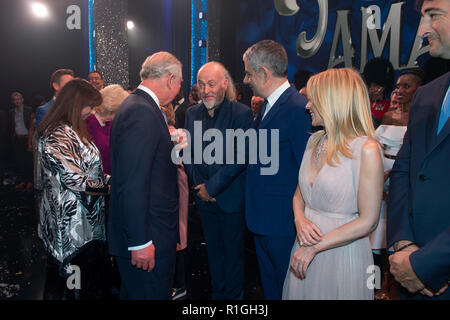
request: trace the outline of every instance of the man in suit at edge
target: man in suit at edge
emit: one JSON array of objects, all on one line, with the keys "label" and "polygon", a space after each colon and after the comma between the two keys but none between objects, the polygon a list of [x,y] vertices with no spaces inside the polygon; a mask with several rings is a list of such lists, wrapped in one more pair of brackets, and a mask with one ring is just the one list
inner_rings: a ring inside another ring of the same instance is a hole
[{"label": "man in suit at edge", "polygon": [[[206,242],[212,287],[212,300],[234,300],[243,298],[244,266],[244,242],[243,237],[245,224],[244,219],[244,211],[245,163],[238,163],[236,156],[233,164],[226,164],[227,154],[236,154],[236,148],[223,150],[223,159],[218,159],[222,163],[205,164],[205,158],[202,164],[185,164],[186,172],[193,183]],[[232,80],[224,66],[217,62],[209,62],[199,69],[197,79],[202,103],[188,108],[186,115],[186,128],[192,137],[194,137],[194,122],[201,122],[203,132],[210,129],[218,129],[225,138],[227,129],[241,129],[245,131],[252,126],[252,112],[248,107],[236,101],[236,92]],[[203,141],[202,147],[194,146],[196,139],[192,138],[191,150],[204,150],[211,142]],[[195,157],[191,151],[191,158]]]},{"label": "man in suit at edge", "polygon": [[178,199],[177,168],[171,159],[171,152],[173,147],[166,120],[160,106],[170,103],[179,91],[182,79],[181,62],[169,52],[158,52],[148,57],[143,64],[140,72],[141,84],[121,105],[112,126],[110,139],[112,176],[109,220],[108,225],[108,242],[110,254],[115,257],[122,280],[120,299],[159,300],[171,300],[175,260],[176,246],[178,238]]},{"label": "man in suit at edge", "polygon": [[173,102],[172,102],[175,115],[175,127],[178,128],[184,128],[185,122],[186,112],[187,110],[190,106],[189,102],[185,100],[184,96],[184,92],[183,88],[180,88],[180,91],[175,98]]},{"label": "man in suit at edge", "polygon": [[[391,272],[402,286],[401,299],[450,299],[450,291],[448,285],[450,278],[450,171],[448,167],[450,156],[450,123],[448,119],[450,115],[450,72],[447,73],[417,90],[412,103],[409,121],[402,148],[399,152],[390,175],[390,187],[388,204],[387,227],[388,248],[396,252],[390,256]],[[450,0],[422,0],[416,2],[424,18],[418,32],[420,36],[428,39],[430,46],[430,55],[450,60]]]},{"label": "man in suit at edge", "polygon": [[311,132],[311,119],[305,108],[307,101],[287,80],[288,60],[285,49],[275,41],[269,40],[263,40],[253,45],[244,53],[245,75],[244,82],[252,88],[254,95],[262,97],[266,100],[255,122],[255,127],[259,129],[279,130],[279,141],[269,141],[267,150],[271,150],[271,144],[279,143],[279,171],[273,175],[265,175],[261,173],[262,163],[249,164],[247,171],[246,188],[246,219],[249,230],[254,233],[255,246],[260,270],[265,299],[272,300],[277,300],[281,299],[283,285],[289,266],[290,254],[296,235],[292,205],[292,201],[298,182],[298,174],[304,151]]},{"label": "man in suit at edge", "polygon": [[70,69],[58,69],[51,75],[50,84],[51,89],[54,93],[54,97],[45,104],[37,108],[35,116],[36,122],[36,128],[38,127],[48,111],[53,104],[59,92],[64,86],[68,82],[74,79],[74,72]]}]

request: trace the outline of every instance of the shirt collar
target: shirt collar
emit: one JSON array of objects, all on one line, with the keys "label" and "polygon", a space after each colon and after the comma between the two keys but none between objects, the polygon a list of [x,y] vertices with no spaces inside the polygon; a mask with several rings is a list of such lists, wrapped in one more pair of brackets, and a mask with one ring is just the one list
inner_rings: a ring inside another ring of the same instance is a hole
[{"label": "shirt collar", "polygon": [[268,104],[271,106],[272,106],[276,103],[279,98],[290,86],[289,81],[287,80],[271,94],[267,97]]},{"label": "shirt collar", "polygon": [[161,109],[159,100],[155,93],[147,87],[141,84],[142,85],[139,85],[137,89],[139,89],[145,92],[151,96],[159,108]]}]

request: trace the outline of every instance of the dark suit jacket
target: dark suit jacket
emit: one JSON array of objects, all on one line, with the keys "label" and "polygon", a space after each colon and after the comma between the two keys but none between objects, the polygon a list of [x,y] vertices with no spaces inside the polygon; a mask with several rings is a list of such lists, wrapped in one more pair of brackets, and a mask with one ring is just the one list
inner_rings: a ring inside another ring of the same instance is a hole
[{"label": "dark suit jacket", "polygon": [[265,166],[260,163],[254,164],[249,164],[247,171],[246,188],[246,219],[249,230],[259,235],[278,236],[290,236],[295,235],[295,231],[292,201],[298,182],[298,174],[304,151],[311,132],[311,119],[305,107],[307,102],[306,98],[294,88],[290,86],[280,97],[260,123],[259,129],[268,129],[269,142],[268,147],[269,153],[271,149],[270,129],[279,129],[279,169],[275,175],[261,175],[260,169]]},{"label": "dark suit jacket", "polygon": [[181,105],[179,105],[175,112],[175,127],[178,128],[184,128],[185,126],[185,122],[186,112],[189,107],[190,106],[188,101],[185,100]]},{"label": "dark suit jacket", "polygon": [[[238,164],[236,156],[234,159],[234,164],[226,164],[226,158],[227,152],[231,155],[236,155],[237,142],[234,149],[225,149],[223,153],[223,164],[215,164],[207,165],[208,177],[203,176],[198,169],[198,166],[203,166],[206,164],[193,164],[196,139],[194,137],[194,121],[201,121],[204,107],[203,103],[197,105],[191,106],[186,113],[186,130],[188,130],[191,136],[191,164],[185,164],[185,168],[188,175],[194,186],[204,183],[209,194],[216,199],[219,206],[223,211],[231,213],[243,211],[244,207],[245,170],[246,164]],[[222,104],[220,113],[216,121],[215,126],[222,134],[224,145],[226,145],[226,129],[242,129],[245,131],[251,127],[253,116],[250,108],[238,102],[231,102],[225,99]],[[200,205],[204,202],[197,197],[196,198]]]},{"label": "dark suit jacket", "polygon": [[173,146],[167,126],[160,109],[150,96],[142,90],[135,90],[122,104],[117,113],[112,125],[110,138],[111,158],[111,185],[110,208],[108,227],[108,234],[109,250],[112,255],[130,258],[128,248],[143,245],[152,240],[156,250],[156,262],[159,255],[175,253],[178,236],[178,199],[177,168],[171,160],[171,153]]},{"label": "dark suit jacket", "polygon": [[[387,233],[388,247],[400,240],[409,240],[414,242],[421,248],[410,255],[410,262],[415,272],[424,284],[435,290],[439,290],[450,278],[450,122],[448,121],[438,136],[436,134],[441,108],[450,80],[449,72],[417,90],[412,105],[408,127],[403,144],[390,175],[390,185],[387,221]],[[450,299],[450,289],[446,293]]]},{"label": "dark suit jacket", "polygon": [[[15,133],[15,108],[13,108],[9,110],[9,122],[8,126],[9,136],[13,137]],[[27,106],[23,106],[23,117],[25,126],[29,131],[31,117],[32,113],[32,108]]]}]

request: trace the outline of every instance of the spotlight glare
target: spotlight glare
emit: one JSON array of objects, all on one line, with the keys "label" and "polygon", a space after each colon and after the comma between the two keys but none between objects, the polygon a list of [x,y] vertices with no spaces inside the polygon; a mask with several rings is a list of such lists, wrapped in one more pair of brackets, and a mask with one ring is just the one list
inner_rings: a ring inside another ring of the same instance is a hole
[{"label": "spotlight glare", "polygon": [[127,25],[128,30],[130,30],[134,29],[135,25],[133,21],[129,21],[128,20]]},{"label": "spotlight glare", "polygon": [[44,4],[36,2],[33,2],[31,5],[32,10],[35,16],[42,18],[48,17],[49,13],[47,8]]}]

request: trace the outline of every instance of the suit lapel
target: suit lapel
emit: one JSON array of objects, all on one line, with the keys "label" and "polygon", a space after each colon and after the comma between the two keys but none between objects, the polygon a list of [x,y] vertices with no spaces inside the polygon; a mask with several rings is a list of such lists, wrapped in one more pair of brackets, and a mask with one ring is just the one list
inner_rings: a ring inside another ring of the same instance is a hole
[{"label": "suit lapel", "polygon": [[428,116],[426,119],[426,151],[429,152],[434,148],[436,140],[437,125],[439,120],[440,108],[440,104],[439,102],[441,98],[440,96],[434,96],[432,99],[430,96],[430,103],[427,107],[429,108]]},{"label": "suit lapel", "polygon": [[139,89],[137,89],[131,94],[136,94],[142,97],[148,101],[151,107],[155,112],[156,115],[163,126],[163,128],[166,127],[167,129],[167,124],[162,114],[163,111],[159,108],[155,101],[153,100],[151,96],[144,91]]},{"label": "suit lapel", "polygon": [[276,102],[271,108],[264,118],[262,120],[259,126],[260,129],[266,127],[274,117],[280,110],[281,106],[289,99],[292,94],[296,92],[297,91],[291,87],[293,86],[291,86],[283,92],[283,93]]},{"label": "suit lapel", "polygon": [[450,125],[449,121],[445,124],[440,133],[436,136],[441,111],[444,100],[450,80],[450,77],[447,77],[446,81],[442,81],[437,89],[437,93],[432,99],[432,108],[433,108],[427,121],[427,141],[431,147],[428,153],[432,152],[450,133]]}]

